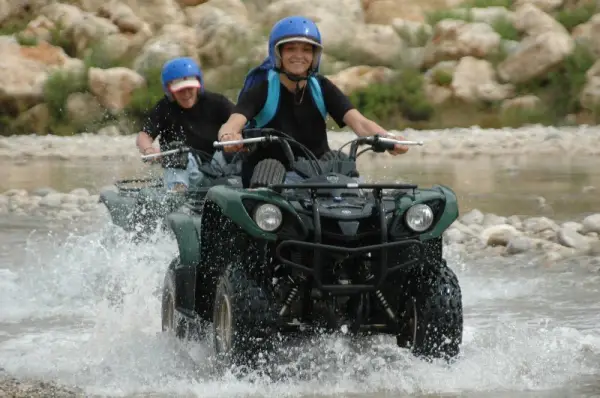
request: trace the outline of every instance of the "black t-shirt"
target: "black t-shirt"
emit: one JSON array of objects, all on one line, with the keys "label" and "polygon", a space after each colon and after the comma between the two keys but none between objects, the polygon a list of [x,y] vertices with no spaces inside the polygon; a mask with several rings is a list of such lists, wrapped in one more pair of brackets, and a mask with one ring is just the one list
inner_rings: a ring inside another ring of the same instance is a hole
[{"label": "black t-shirt", "polygon": [[[301,96],[301,91],[297,95],[280,83],[280,93],[279,104],[276,115],[265,127],[277,129],[291,136],[296,140],[304,145],[318,157],[322,156],[329,148],[326,132],[326,123],[313,100],[308,83],[300,104],[297,103]],[[322,76],[317,76],[321,89],[326,109],[340,128],[346,126],[342,119],[348,111],[354,108],[347,96],[328,79]],[[249,121],[258,114],[266,102],[268,91],[268,81],[264,80],[241,95],[233,112],[244,115]],[[292,146],[296,155],[303,156],[299,150]]]},{"label": "black t-shirt", "polygon": [[163,97],[152,110],[143,125],[142,130],[147,133],[154,139],[160,135],[160,143],[163,150],[175,141],[183,142],[192,148],[204,151],[210,154],[214,154],[213,142],[218,140],[218,131],[231,115],[234,104],[222,94],[205,91],[199,94],[198,100],[192,108],[188,109],[181,108],[175,101],[170,101],[167,97]]}]

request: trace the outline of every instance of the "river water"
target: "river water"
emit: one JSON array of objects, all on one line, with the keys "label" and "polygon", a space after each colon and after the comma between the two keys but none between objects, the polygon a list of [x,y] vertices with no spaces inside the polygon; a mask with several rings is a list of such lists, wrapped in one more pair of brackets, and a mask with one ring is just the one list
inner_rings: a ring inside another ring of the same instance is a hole
[{"label": "river water", "polygon": [[[0,366],[13,374],[77,385],[91,394],[136,397],[182,396],[221,397],[269,396],[276,397],[394,397],[407,396],[430,397],[600,397],[600,307],[599,274],[573,261],[548,268],[525,257],[489,258],[475,262],[465,261],[459,253],[447,253],[449,264],[459,276],[464,298],[465,333],[461,356],[455,364],[424,363],[396,348],[390,338],[375,337],[358,345],[338,336],[325,336],[283,355],[270,379],[257,372],[242,378],[214,373],[207,355],[211,352],[206,344],[181,346],[160,333],[160,292],[165,268],[176,253],[176,243],[164,235],[140,245],[129,244],[104,218],[87,224],[65,224],[20,216],[0,216]],[[438,183],[449,185],[458,192],[462,212],[475,208],[500,215],[542,215],[561,220],[576,220],[599,209],[595,187],[600,187],[600,159],[488,158],[465,160],[424,161],[396,159],[377,170],[364,163],[363,175],[370,180],[405,180],[427,185]],[[117,178],[135,177],[149,169],[145,166],[107,161],[30,161],[19,164],[0,160],[0,192],[12,188],[32,189],[49,186],[62,192],[83,186],[94,193]]]}]

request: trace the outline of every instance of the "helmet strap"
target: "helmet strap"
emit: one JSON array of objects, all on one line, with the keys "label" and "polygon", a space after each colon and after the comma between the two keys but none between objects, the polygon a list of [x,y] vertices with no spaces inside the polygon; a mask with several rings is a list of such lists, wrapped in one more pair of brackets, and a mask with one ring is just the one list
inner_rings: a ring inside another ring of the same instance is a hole
[{"label": "helmet strap", "polygon": [[306,81],[313,74],[312,70],[309,71],[307,76],[298,75],[290,73],[280,68],[277,67],[273,69],[279,73],[282,73],[291,81],[296,83],[294,94],[295,105],[298,105],[302,103],[306,89],[306,84],[302,87],[300,87],[300,81]]}]

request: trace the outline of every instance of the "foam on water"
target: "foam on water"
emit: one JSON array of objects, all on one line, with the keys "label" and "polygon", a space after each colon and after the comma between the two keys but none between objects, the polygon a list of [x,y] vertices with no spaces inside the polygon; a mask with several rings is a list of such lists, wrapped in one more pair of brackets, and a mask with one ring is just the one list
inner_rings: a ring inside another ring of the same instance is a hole
[{"label": "foam on water", "polygon": [[523,320],[514,316],[515,307],[488,313],[480,311],[486,304],[538,299],[544,279],[541,275],[531,278],[502,277],[495,274],[489,278],[480,270],[451,257],[450,264],[461,280],[465,306],[465,333],[461,356],[455,364],[425,363],[396,347],[391,337],[378,336],[359,342],[338,336],[321,336],[300,346],[281,350],[267,377],[257,371],[242,377],[228,372],[224,375],[213,371],[210,343],[181,344],[160,332],[160,294],[165,270],[177,251],[175,242],[167,236],[158,236],[151,242],[133,245],[121,233],[106,229],[99,232],[72,234],[68,237],[47,235],[29,238],[27,263],[0,270],[0,330],[7,330],[0,334],[0,366],[17,375],[40,377],[78,385],[93,393],[127,396],[157,394],[211,397],[332,395],[345,394],[384,395],[388,393],[421,394],[505,390],[519,391],[555,389],[580,377],[600,373],[600,336],[591,332],[562,326],[560,320],[540,317]]}]

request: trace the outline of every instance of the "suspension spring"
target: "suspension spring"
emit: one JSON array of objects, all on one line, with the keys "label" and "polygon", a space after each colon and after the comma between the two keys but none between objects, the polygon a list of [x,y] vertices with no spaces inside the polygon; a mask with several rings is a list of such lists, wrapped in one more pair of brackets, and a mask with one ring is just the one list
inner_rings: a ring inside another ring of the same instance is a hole
[{"label": "suspension spring", "polygon": [[[376,297],[378,298],[382,305],[384,309],[392,321],[396,321],[396,317],[389,304],[385,298],[382,292],[378,288],[375,292]],[[374,274],[368,274],[370,275],[366,278],[366,282],[374,278]]]},{"label": "suspension spring", "polygon": [[282,316],[286,314],[291,304],[296,297],[299,289],[297,285],[294,285],[291,289],[286,298],[284,302],[284,304],[280,311],[279,315]]}]

